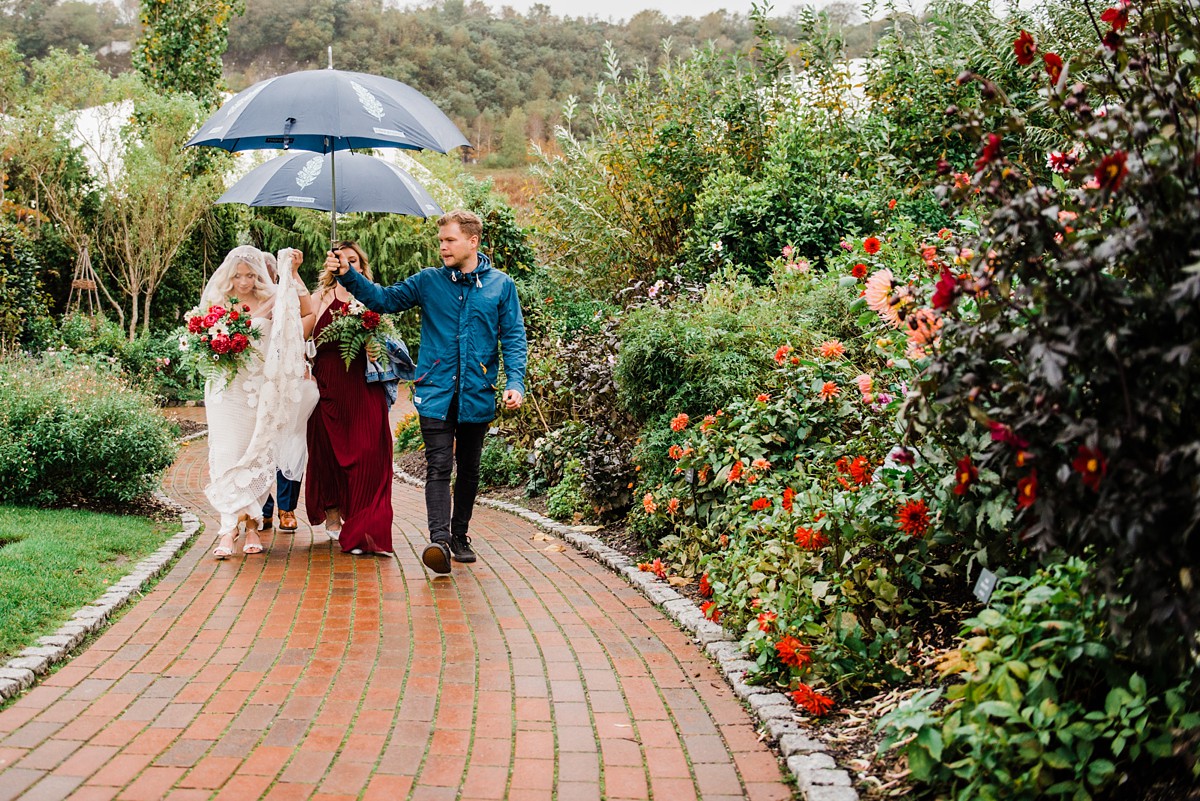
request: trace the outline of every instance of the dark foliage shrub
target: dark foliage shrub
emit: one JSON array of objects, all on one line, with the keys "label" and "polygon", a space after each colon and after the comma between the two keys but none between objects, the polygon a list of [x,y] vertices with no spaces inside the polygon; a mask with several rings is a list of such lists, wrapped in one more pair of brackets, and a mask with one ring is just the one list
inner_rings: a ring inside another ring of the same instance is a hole
[{"label": "dark foliage shrub", "polygon": [[[1120,32],[1103,28],[1092,42],[1094,56],[1070,59],[1057,83],[1050,82],[1041,58],[1027,68],[1027,79],[1046,93],[1046,108],[1071,129],[1076,151],[1058,155],[1061,173],[1046,183],[1008,158],[1007,138],[1023,131],[1019,117],[992,129],[986,114],[963,114],[958,130],[983,141],[973,179],[957,181],[955,202],[996,204],[971,248],[976,255],[968,274],[946,273],[942,304],[946,311],[941,346],[922,383],[927,394],[993,427],[985,462],[1016,492],[1021,540],[1037,552],[1096,556],[1096,587],[1124,603],[1110,605],[1117,631],[1132,641],[1138,654],[1163,656],[1174,665],[1188,663],[1200,642],[1200,537],[1200,492],[1200,394],[1200,275],[1195,266],[1200,247],[1200,101],[1194,89],[1200,77],[1193,54],[1200,46],[1200,22],[1193,3],[1165,0],[1128,9],[1129,27]],[[1001,101],[987,76],[963,75]],[[935,425],[935,413],[928,407],[917,426]],[[1085,5],[1096,19],[1105,8],[1088,1]]]},{"label": "dark foliage shrub", "polygon": [[511,444],[499,437],[488,437],[481,454],[480,467],[481,481],[484,486],[514,486],[522,484],[527,478],[529,466],[527,459],[528,450]]}]

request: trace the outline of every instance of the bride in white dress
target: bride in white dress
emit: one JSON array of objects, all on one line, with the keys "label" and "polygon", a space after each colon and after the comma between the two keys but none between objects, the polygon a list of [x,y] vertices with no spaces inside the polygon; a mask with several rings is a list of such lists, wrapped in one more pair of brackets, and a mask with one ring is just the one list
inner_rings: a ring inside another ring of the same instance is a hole
[{"label": "bride in white dress", "polygon": [[279,285],[272,283],[262,253],[252,246],[234,247],[211,278],[201,298],[201,310],[216,304],[228,306],[235,297],[239,307],[247,307],[254,328],[262,335],[251,342],[250,355],[231,380],[210,377],[205,386],[205,403],[208,426],[210,483],[204,492],[221,518],[214,556],[220,560],[232,555],[241,524],[245,524],[244,554],[256,554],[264,551],[259,535],[263,502],[274,486],[276,467],[291,479],[303,475],[306,452],[295,447],[297,436],[303,441],[304,425],[317,399],[316,384],[306,377],[302,318],[310,313],[308,291],[297,274],[303,255],[289,248],[279,252]]}]

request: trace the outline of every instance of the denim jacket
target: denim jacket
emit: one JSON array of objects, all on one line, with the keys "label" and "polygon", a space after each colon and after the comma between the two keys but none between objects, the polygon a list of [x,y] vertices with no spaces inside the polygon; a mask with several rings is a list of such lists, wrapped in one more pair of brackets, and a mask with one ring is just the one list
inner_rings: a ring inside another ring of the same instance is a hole
[{"label": "denim jacket", "polygon": [[365,378],[368,383],[383,382],[389,409],[396,401],[399,381],[412,381],[415,376],[415,368],[406,345],[403,340],[397,337],[389,336],[386,340],[386,357],[377,362],[368,358],[366,362]]}]

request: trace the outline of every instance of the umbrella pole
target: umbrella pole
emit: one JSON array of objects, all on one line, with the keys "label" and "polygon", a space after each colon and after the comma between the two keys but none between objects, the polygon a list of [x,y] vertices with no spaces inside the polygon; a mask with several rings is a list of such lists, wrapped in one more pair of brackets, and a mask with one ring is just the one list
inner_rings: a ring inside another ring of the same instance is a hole
[{"label": "umbrella pole", "polygon": [[[331,197],[331,245],[337,242],[337,224],[336,217],[337,213],[336,192],[336,150],[330,149],[330,155],[332,192]],[[329,137],[326,137],[326,146],[329,147]]]}]

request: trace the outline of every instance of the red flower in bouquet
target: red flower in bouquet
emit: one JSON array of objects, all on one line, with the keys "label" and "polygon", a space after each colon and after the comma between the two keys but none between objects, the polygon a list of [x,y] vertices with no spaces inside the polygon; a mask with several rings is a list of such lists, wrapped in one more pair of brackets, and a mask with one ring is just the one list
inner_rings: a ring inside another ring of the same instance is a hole
[{"label": "red flower in bouquet", "polygon": [[1115,151],[1102,159],[1095,172],[1095,179],[1102,190],[1111,192],[1117,190],[1128,173],[1127,160],[1127,153],[1122,151]]},{"label": "red flower in bouquet", "polygon": [[1037,498],[1037,491],[1038,483],[1036,470],[1032,470],[1030,475],[1018,481],[1017,490],[1017,505],[1019,509],[1024,509],[1033,505]]},{"label": "red flower in bouquet", "polygon": [[1129,15],[1129,4],[1128,0],[1120,0],[1117,6],[1108,9],[1101,13],[1100,18],[1103,21],[1109,23],[1113,31],[1119,31],[1124,30],[1128,23]]},{"label": "red flower in bouquet", "polygon": [[961,496],[965,494],[969,488],[978,478],[978,469],[973,463],[972,458],[968,455],[958,460],[955,474],[956,480],[956,484],[954,488],[954,494]]},{"label": "red flower in bouquet", "polygon": [[390,318],[368,309],[358,301],[352,299],[348,305],[332,312],[330,321],[321,331],[316,341],[318,345],[334,342],[338,343],[339,351],[348,370],[359,353],[365,351],[369,359],[378,360],[386,352],[386,339],[395,332]]},{"label": "red flower in bouquet", "polygon": [[179,344],[181,351],[187,354],[194,368],[207,378],[218,378],[231,379],[248,358],[246,354],[253,340],[261,335],[258,329],[252,328],[252,319],[245,304],[238,310],[236,298],[232,298],[229,310],[219,304],[213,304],[206,310],[194,309],[187,315],[185,324],[187,333],[181,336]]},{"label": "red flower in bouquet", "polygon": [[1047,53],[1043,55],[1044,67],[1047,74],[1050,78],[1052,84],[1057,85],[1061,76],[1064,62],[1060,56],[1054,53]]}]

